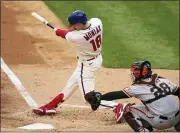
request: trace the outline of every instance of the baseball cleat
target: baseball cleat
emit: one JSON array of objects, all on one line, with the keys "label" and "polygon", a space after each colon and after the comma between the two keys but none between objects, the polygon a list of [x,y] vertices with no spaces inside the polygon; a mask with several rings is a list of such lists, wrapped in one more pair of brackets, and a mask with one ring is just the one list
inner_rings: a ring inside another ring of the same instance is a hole
[{"label": "baseball cleat", "polygon": [[51,108],[45,105],[46,106],[39,107],[41,108],[33,109],[33,112],[38,115],[55,115],[56,113],[56,112],[55,108]]},{"label": "baseball cleat", "polygon": [[123,117],[124,111],[125,113],[128,109],[129,108],[129,104],[123,103],[125,104],[121,104],[119,103],[114,110],[115,114],[116,120],[117,123],[121,123],[124,119]]},{"label": "baseball cleat", "polygon": [[63,95],[65,94],[61,93],[59,94],[47,104],[36,109],[33,109],[33,111],[35,114],[42,115],[52,115],[56,114],[56,109],[60,103],[64,102],[63,98],[65,96]]},{"label": "baseball cleat", "polygon": [[137,130],[139,130],[139,132],[150,132],[148,129],[141,127]]}]

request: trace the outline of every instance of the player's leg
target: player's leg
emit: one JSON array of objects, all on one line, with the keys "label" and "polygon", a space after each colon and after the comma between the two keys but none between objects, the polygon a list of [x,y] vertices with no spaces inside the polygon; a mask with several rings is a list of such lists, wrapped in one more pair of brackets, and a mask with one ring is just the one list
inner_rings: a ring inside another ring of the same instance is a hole
[{"label": "player's leg", "polygon": [[160,130],[167,129],[172,127],[176,125],[175,124],[179,123],[178,122],[179,117],[174,115],[177,115],[175,114],[171,114],[169,118],[167,115],[165,116],[160,117],[160,116],[153,113],[153,114],[143,105],[134,105],[131,110],[131,111],[137,120],[141,121],[141,118],[148,122],[153,128]]},{"label": "player's leg", "polygon": [[[81,63],[81,67],[80,74],[78,78],[78,81],[81,92],[83,97],[88,93],[92,91],[94,91],[95,86],[94,85],[95,80],[95,76],[97,72],[101,66],[102,62],[102,58],[100,55],[100,57],[94,60],[89,62],[85,62]],[[118,104],[112,101],[106,101],[102,100],[101,103],[100,108],[114,108]]]},{"label": "player's leg", "polygon": [[94,82],[96,73],[99,69],[101,66],[102,62],[102,58],[100,55],[99,57],[95,59],[90,61],[80,62],[80,61],[78,62],[79,66],[79,68],[80,68],[78,72],[79,72],[78,79],[78,83],[80,88],[80,92],[81,91],[83,98],[85,94],[89,92],[94,91]]},{"label": "player's leg", "polygon": [[56,96],[48,103],[43,106],[42,106],[37,109],[33,109],[33,112],[39,115],[51,115],[56,113],[56,110],[55,110],[58,106],[59,105],[69,98],[74,92],[78,87],[78,81],[77,77],[78,73],[78,66],[66,84],[66,87],[63,89],[61,93],[60,93]]},{"label": "player's leg", "polygon": [[94,91],[94,71],[90,71],[86,65],[84,64],[86,63],[81,63],[81,67],[80,74],[78,76],[78,82],[82,96],[84,97],[85,95],[86,94],[92,91]]},{"label": "player's leg", "polygon": [[126,113],[123,114],[123,116],[125,120],[129,125],[135,132],[139,132],[143,131],[144,132],[149,131],[153,131],[152,125],[153,123],[152,119],[155,117],[150,113],[149,112],[145,106],[143,105],[132,105],[134,106],[130,107],[130,111]]},{"label": "player's leg", "polygon": [[78,69],[77,67],[76,71],[74,71],[73,75],[72,75],[66,84],[66,87],[61,91],[63,92],[61,92],[64,96],[63,100],[65,101],[66,100],[76,91],[79,86],[78,85],[78,78],[77,77],[78,73],[77,69]]},{"label": "player's leg", "polygon": [[[94,91],[94,78],[89,76],[85,76],[85,73],[83,77],[83,75],[78,78],[80,90],[83,97],[89,93],[93,91]],[[118,104],[112,101],[108,101],[102,100],[100,106],[100,108],[112,108],[112,109],[118,105]]]},{"label": "player's leg", "polygon": [[132,129],[136,132],[149,132],[153,131],[152,126],[143,119],[140,120],[142,121],[137,120],[137,118],[135,118],[133,114],[131,112],[127,112],[129,113],[124,114],[124,118],[125,120]]}]

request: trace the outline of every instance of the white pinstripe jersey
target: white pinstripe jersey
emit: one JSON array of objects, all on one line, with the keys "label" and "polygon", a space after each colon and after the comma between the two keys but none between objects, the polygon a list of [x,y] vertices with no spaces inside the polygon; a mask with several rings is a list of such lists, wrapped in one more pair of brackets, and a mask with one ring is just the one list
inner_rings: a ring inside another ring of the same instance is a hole
[{"label": "white pinstripe jersey", "polygon": [[[123,92],[124,92],[131,97],[135,97],[142,101],[146,101],[147,103],[149,100],[153,101],[146,104],[145,104],[148,108],[151,111],[155,114],[159,115],[170,116],[178,111],[179,107],[179,104],[173,95],[170,95],[175,92],[178,87],[173,83],[169,80],[164,78],[157,78],[155,82],[155,85],[158,87],[154,87],[151,85],[143,84],[139,84],[131,85],[131,86],[124,89],[123,88]],[[153,79],[150,78],[143,81],[148,82]]]},{"label": "white pinstripe jersey", "polygon": [[102,36],[103,30],[103,26],[101,20],[97,18],[92,18],[87,22],[91,25],[89,27],[84,30],[68,32],[65,37],[66,37],[67,40],[72,42],[76,44],[77,52],[77,56],[81,59],[86,60],[96,56],[101,52]]}]

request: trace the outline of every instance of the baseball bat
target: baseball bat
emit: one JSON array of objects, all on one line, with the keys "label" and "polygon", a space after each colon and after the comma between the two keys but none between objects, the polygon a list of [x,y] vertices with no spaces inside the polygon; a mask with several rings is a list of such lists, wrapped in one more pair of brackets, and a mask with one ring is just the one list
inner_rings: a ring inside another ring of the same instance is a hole
[{"label": "baseball bat", "polygon": [[44,18],[38,14],[34,12],[32,12],[32,16],[34,17],[40,21],[45,24],[49,27],[55,30],[56,32],[57,28],[52,25]]}]

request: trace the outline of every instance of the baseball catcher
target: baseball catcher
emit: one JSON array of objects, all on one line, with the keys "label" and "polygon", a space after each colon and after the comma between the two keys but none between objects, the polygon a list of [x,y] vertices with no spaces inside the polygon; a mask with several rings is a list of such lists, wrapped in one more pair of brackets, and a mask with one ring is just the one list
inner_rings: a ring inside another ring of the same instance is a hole
[{"label": "baseball catcher", "polygon": [[133,104],[135,105],[127,104],[118,104],[114,111],[116,115],[117,122],[121,122],[123,118],[135,132],[153,131],[153,128],[161,130],[173,127],[178,131],[180,131],[180,107],[178,102],[174,96],[178,96],[180,100],[180,88],[169,80],[165,78],[161,77],[156,74],[152,74],[150,61],[139,61],[134,63],[133,63],[130,69],[131,73],[131,78],[133,83],[130,87],[125,88],[121,91],[116,91],[107,93],[102,95],[101,93],[97,92],[92,92],[88,94],[85,98],[91,105],[94,110],[98,109],[102,99],[103,100],[109,100],[109,101],[118,99],[134,97],[141,100],[142,104]]}]

